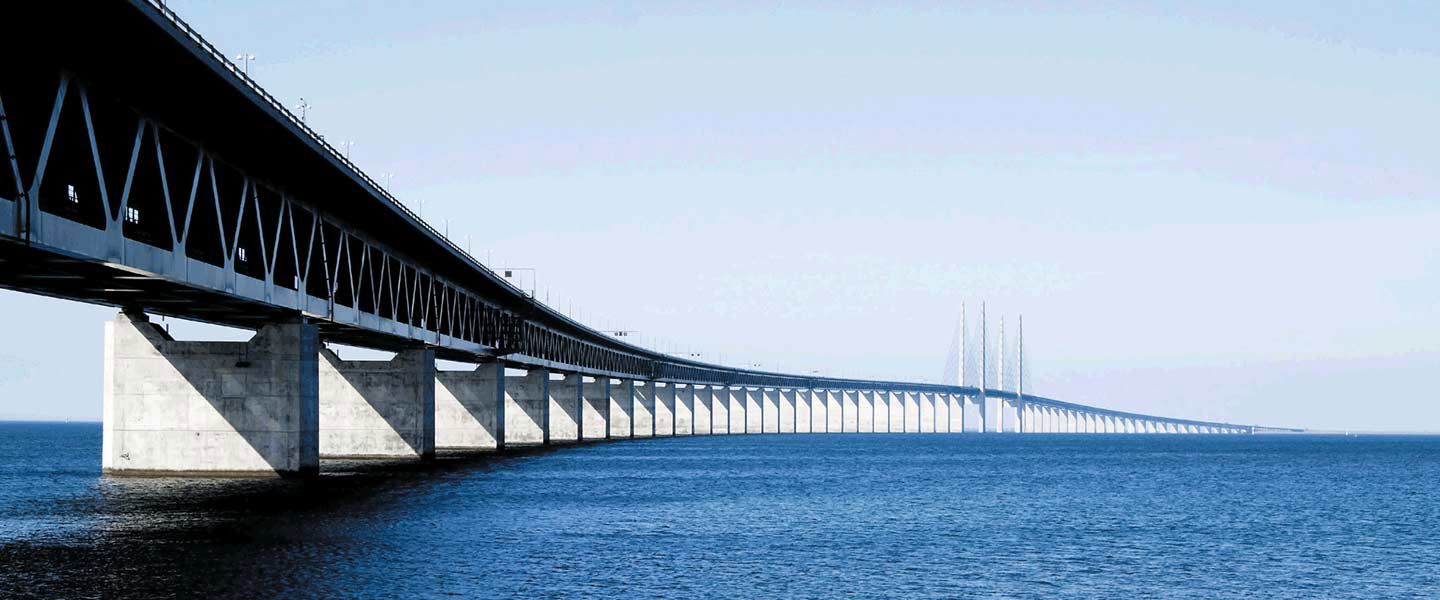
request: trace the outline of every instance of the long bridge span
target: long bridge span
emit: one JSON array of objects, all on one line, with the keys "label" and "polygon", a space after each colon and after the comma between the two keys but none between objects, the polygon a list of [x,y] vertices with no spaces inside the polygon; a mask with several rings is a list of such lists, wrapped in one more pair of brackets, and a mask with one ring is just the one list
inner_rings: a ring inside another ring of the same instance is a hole
[{"label": "long bridge span", "polygon": [[[0,38],[0,129],[8,162],[0,167],[0,287],[117,307],[121,312],[105,328],[103,466],[110,473],[282,474],[315,472],[321,456],[428,457],[440,449],[495,450],[516,446],[669,435],[836,432],[921,432],[1254,433],[1256,427],[1119,412],[988,387],[809,376],[723,366],[655,352],[586,326],[532,299],[437,232],[364,173],[161,3],[148,0],[16,2],[0,9],[9,29],[27,34]],[[166,315],[256,330],[249,342],[176,341],[145,315]],[[394,351],[390,361],[346,361],[325,348],[327,342]],[[475,371],[436,371],[436,358],[478,363]]]}]

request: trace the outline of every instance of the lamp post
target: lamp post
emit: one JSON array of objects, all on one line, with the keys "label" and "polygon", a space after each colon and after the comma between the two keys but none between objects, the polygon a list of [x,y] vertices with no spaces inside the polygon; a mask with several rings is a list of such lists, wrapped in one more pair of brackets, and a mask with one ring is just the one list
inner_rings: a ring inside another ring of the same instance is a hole
[{"label": "lamp post", "polygon": [[244,74],[248,79],[248,68],[250,63],[256,59],[255,54],[245,53],[236,55],[235,60],[242,63],[242,69]]}]

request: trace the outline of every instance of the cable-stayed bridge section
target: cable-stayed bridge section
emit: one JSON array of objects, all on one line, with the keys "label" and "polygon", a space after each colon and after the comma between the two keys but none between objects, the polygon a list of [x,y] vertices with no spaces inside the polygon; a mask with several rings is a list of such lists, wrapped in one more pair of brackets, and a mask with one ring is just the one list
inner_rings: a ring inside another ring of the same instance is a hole
[{"label": "cable-stayed bridge section", "polygon": [[[7,161],[0,168],[0,287],[121,308],[105,335],[104,467],[114,473],[280,474],[314,472],[321,456],[429,457],[439,448],[490,450],[516,446],[664,435],[743,433],[1027,431],[1226,433],[1254,432],[1252,427],[1118,412],[988,387],[816,377],[728,367],[666,355],[594,330],[536,301],[498,276],[408,210],[162,4],[147,0],[17,3],[0,9],[10,29],[28,34],[0,38],[0,132]],[[256,330],[255,338],[244,343],[176,341],[145,315],[167,315]],[[390,361],[345,361],[324,347],[329,342],[394,351]],[[436,358],[480,363],[475,372],[436,371]]]}]

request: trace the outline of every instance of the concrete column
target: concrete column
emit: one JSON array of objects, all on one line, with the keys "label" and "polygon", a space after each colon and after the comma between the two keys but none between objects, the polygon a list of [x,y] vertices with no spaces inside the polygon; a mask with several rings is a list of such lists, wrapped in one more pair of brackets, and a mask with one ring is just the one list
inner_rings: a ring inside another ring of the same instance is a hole
[{"label": "concrete column", "polygon": [[729,412],[729,434],[747,434],[748,412],[746,394],[743,387],[727,387],[726,391],[727,395],[727,408]]},{"label": "concrete column", "polygon": [[810,425],[812,433],[824,433],[828,431],[827,425],[828,421],[828,411],[827,396],[825,390],[813,389],[810,392],[811,421]]},{"label": "concrete column", "polygon": [[860,410],[859,397],[859,392],[856,390],[842,390],[839,395],[839,399],[841,406],[841,432],[855,433],[859,431]]},{"label": "concrete column", "polygon": [[608,415],[610,408],[610,390],[611,380],[607,377],[584,377],[581,383],[580,398],[581,427],[582,439],[586,440],[609,439],[610,431]]},{"label": "concrete column", "polygon": [[543,369],[530,369],[523,375],[506,375],[503,390],[504,402],[500,411],[503,424],[501,431],[503,436],[502,447],[544,445],[548,439],[547,425],[548,421],[547,414],[549,402],[549,372]]},{"label": "concrete column", "polygon": [[636,438],[654,437],[656,432],[655,427],[656,404],[655,391],[655,382],[649,381],[633,381],[633,387],[634,409],[633,418],[634,425],[633,434]]},{"label": "concrete column", "polygon": [[711,386],[712,400],[712,412],[713,434],[722,435],[730,433],[730,427],[732,419],[729,390],[727,386]]},{"label": "concrete column", "polygon": [[874,392],[870,390],[861,390],[856,392],[857,412],[856,431],[863,433],[873,433],[875,429],[875,421]]},{"label": "concrete column", "polygon": [[548,443],[573,443],[580,441],[580,415],[581,391],[583,375],[575,373],[552,373],[550,375],[547,419]]},{"label": "concrete column", "polygon": [[979,405],[976,397],[968,395],[961,395],[960,399],[962,432],[980,432],[980,418]]},{"label": "concrete column", "polygon": [[950,433],[950,416],[949,394],[943,393],[934,393],[932,396],[932,403],[935,415],[935,421],[934,432],[941,433]]},{"label": "concrete column", "polygon": [[900,404],[901,412],[899,422],[901,426],[900,431],[904,433],[918,432],[919,422],[919,400],[918,395],[914,392],[905,391],[900,393]]},{"label": "concrete column", "polygon": [[778,391],[779,397],[779,431],[782,433],[797,433],[798,419],[797,394],[795,389],[786,388]]},{"label": "concrete column", "polygon": [[884,429],[881,429],[881,433],[900,433],[904,422],[904,405],[901,401],[899,391],[885,390],[887,391],[877,391],[876,398],[881,403],[880,410],[884,417]]},{"label": "concrete column", "polygon": [[263,326],[249,342],[179,342],[141,315],[121,314],[104,327],[102,470],[108,474],[174,474],[262,476],[315,474],[319,468],[318,364],[319,339],[314,326],[300,321]]},{"label": "concrete column", "polygon": [[757,392],[761,409],[761,433],[780,433],[780,427],[779,390],[775,388],[760,388]]},{"label": "concrete column", "polygon": [[948,433],[958,433],[963,432],[963,402],[961,396],[953,393],[947,393],[942,396],[946,407],[946,418],[945,431]]},{"label": "concrete column", "polygon": [[472,371],[437,371],[435,377],[435,444],[438,449],[457,450],[498,450],[499,428],[498,413],[499,399],[503,396],[504,368],[501,362],[481,363]]},{"label": "concrete column", "polygon": [[843,413],[843,406],[841,403],[841,392],[838,390],[825,390],[824,395],[826,410],[826,422],[825,431],[828,433],[838,433],[842,431]]},{"label": "concrete column", "polygon": [[698,435],[710,435],[714,433],[713,391],[711,386],[703,385],[692,385],[694,416],[695,425],[694,432]]},{"label": "concrete column", "polygon": [[634,424],[634,410],[635,404],[634,381],[626,379],[611,379],[609,383],[609,430],[611,438],[633,438],[635,433]]},{"label": "concrete column", "polygon": [[672,384],[674,399],[675,422],[673,430],[674,435],[694,435],[695,429],[693,392],[695,385]]},{"label": "concrete column", "polygon": [[872,432],[879,433],[883,433],[888,432],[888,411],[889,393],[885,391],[879,391],[871,390],[871,396],[873,412],[872,417]]},{"label": "concrete column", "polygon": [[675,419],[675,384],[655,382],[651,382],[650,386],[653,396],[655,415],[654,433],[655,437],[666,437],[674,435],[676,426]]},{"label": "concrete column", "polygon": [[762,403],[761,390],[757,388],[744,387],[742,396],[746,409],[745,432],[751,434],[763,433],[763,422],[765,418],[765,409]]},{"label": "concrete column", "polygon": [[917,410],[916,431],[924,433],[933,433],[935,430],[935,425],[936,421],[935,417],[934,394],[929,392],[920,392],[916,394]]},{"label": "concrete column", "polygon": [[794,391],[796,404],[795,427],[797,433],[809,433],[813,432],[813,391],[806,389],[798,389]]},{"label": "concrete column", "polygon": [[318,352],[320,451],[322,457],[398,457],[433,458],[435,449],[435,372],[434,351],[425,347],[401,351],[388,361],[346,361],[322,345]]}]

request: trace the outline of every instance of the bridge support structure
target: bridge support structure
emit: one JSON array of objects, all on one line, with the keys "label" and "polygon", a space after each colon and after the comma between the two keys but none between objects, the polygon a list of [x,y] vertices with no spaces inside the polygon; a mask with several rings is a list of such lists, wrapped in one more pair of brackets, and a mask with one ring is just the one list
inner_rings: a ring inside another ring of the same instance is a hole
[{"label": "bridge support structure", "polygon": [[176,341],[142,314],[121,314],[105,325],[105,339],[102,459],[103,472],[115,474],[224,475],[255,476],[314,474],[319,469],[318,338],[315,326],[301,321],[266,325],[248,342],[210,342]]},{"label": "bridge support structure", "polygon": [[323,345],[319,350],[318,370],[319,384],[319,448],[321,457],[368,458],[433,458],[435,453],[435,358],[433,349],[420,347],[399,351],[391,360],[344,360]]}]

